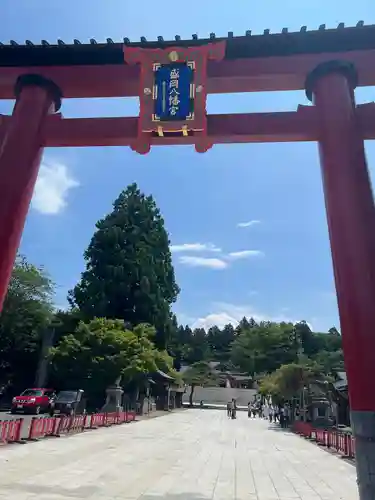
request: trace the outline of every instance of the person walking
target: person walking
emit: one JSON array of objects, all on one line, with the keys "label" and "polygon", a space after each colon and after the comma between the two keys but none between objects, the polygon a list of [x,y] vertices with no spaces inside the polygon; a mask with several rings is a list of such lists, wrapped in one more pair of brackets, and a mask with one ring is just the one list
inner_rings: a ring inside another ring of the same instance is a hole
[{"label": "person walking", "polygon": [[269,422],[272,423],[274,416],[274,409],[271,405],[269,408]]},{"label": "person walking", "polygon": [[248,418],[251,418],[251,404],[252,403],[248,402]]},{"label": "person walking", "polygon": [[290,408],[288,404],[287,403],[284,407],[284,414],[285,424],[285,428],[289,427],[290,422],[290,418],[291,412]]},{"label": "person walking", "polygon": [[265,404],[263,408],[263,418],[268,419],[269,417],[269,408],[268,404]]},{"label": "person walking", "polygon": [[232,404],[231,411],[232,409],[231,415],[231,419],[236,419],[236,410],[237,412],[236,400],[234,399],[232,399]]},{"label": "person walking", "polygon": [[281,407],[279,411],[279,420],[281,428],[285,428],[285,420],[284,407]]},{"label": "person walking", "polygon": [[274,408],[273,416],[274,418],[274,423],[276,423],[278,421],[279,417],[279,410],[278,406],[275,405]]},{"label": "person walking", "polygon": [[231,417],[231,413],[232,409],[231,402],[228,402],[227,405],[227,417],[229,418]]}]

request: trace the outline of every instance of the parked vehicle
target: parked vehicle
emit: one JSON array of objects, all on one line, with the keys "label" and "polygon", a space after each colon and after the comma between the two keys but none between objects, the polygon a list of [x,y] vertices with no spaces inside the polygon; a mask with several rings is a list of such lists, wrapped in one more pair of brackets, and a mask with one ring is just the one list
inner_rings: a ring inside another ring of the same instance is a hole
[{"label": "parked vehicle", "polygon": [[21,412],[26,413],[38,414],[46,412],[51,412],[53,408],[56,395],[54,390],[49,388],[28,388],[20,395],[13,398],[12,400],[11,413],[13,414]]},{"label": "parked vehicle", "polygon": [[80,389],[81,390],[66,390],[59,392],[55,401],[53,412],[54,415],[58,415],[60,414],[73,416],[73,415],[85,413],[86,401],[83,397],[84,391]]}]

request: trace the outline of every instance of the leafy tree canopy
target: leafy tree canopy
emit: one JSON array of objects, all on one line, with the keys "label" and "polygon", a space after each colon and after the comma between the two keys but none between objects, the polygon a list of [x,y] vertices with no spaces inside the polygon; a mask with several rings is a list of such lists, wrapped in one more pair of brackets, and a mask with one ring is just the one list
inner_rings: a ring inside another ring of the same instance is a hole
[{"label": "leafy tree canopy", "polygon": [[82,388],[90,394],[103,394],[106,388],[121,378],[123,384],[134,380],[158,369],[168,372],[172,369],[172,360],[165,351],[157,350],[152,340],[155,335],[155,329],[145,324],[138,325],[132,330],[126,329],[123,320],[95,319],[87,323],[81,322],[74,333],[64,336],[56,347],[52,348],[50,355],[52,363],[54,383],[60,388]]},{"label": "leafy tree canopy", "polygon": [[46,272],[30,263],[22,256],[18,256],[16,260],[0,318],[0,386],[13,386],[14,390],[22,389],[26,385],[31,384],[35,376],[38,360],[41,339],[44,331],[51,320],[53,310],[52,306],[53,284]]},{"label": "leafy tree canopy", "polygon": [[293,397],[298,396],[303,387],[308,385],[316,380],[320,381],[329,380],[322,372],[320,367],[315,363],[308,360],[303,363],[292,363],[283,365],[271,374],[267,375],[260,381],[259,392],[266,396],[271,396],[275,402],[292,399]]},{"label": "leafy tree canopy", "polygon": [[96,223],[96,231],[84,255],[86,262],[86,269],[82,275],[81,280],[70,294],[71,303],[77,306],[87,320],[99,317],[114,319],[121,319],[133,326],[142,323],[148,323],[156,327],[157,333],[156,341],[158,346],[163,347],[170,332],[173,320],[170,309],[171,304],[176,300],[179,290],[176,283],[169,245],[168,235],[164,227],[164,221],[152,197],[142,194],[135,183],[122,192],[114,203],[112,212]]},{"label": "leafy tree canopy", "polygon": [[294,333],[294,328],[292,323],[284,323],[262,322],[259,324],[247,325],[239,331],[235,340],[232,345],[231,356],[232,362],[246,372],[253,375],[265,372],[272,372],[282,364],[293,362],[296,358],[296,348],[293,337]]},{"label": "leafy tree canopy", "polygon": [[171,338],[170,351],[174,357],[177,353],[181,363],[191,364],[201,361],[219,361],[218,369],[227,371],[248,373],[258,379],[264,374],[277,370],[280,366],[298,362],[303,359],[316,363],[322,371],[328,374],[343,370],[343,356],[340,333],[335,328],[331,328],[328,333],[319,333],[313,332],[308,324],[304,321],[295,324],[283,322],[279,323],[263,321],[258,323],[252,318],[243,318],[235,328],[231,325],[227,325],[222,328],[215,326],[205,331],[200,328],[194,330],[187,326],[177,326]]}]

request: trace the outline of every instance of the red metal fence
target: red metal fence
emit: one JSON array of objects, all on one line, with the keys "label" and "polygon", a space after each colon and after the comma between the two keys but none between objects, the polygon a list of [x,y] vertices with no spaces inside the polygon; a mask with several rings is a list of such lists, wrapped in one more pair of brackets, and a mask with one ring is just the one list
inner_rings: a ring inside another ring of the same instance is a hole
[{"label": "red metal fence", "polygon": [[21,442],[21,432],[23,421],[23,419],[15,419],[13,420],[0,421],[0,444],[6,444],[14,442]]},{"label": "red metal fence", "polygon": [[90,428],[95,428],[105,426],[109,426],[115,424],[129,423],[135,420],[135,411],[121,411],[123,412],[100,413],[95,414],[91,415],[90,425],[89,423]]},{"label": "red metal fence", "polygon": [[[135,420],[135,411],[123,411],[121,412],[99,413],[88,415],[49,417],[41,418],[34,417],[31,421],[30,427],[26,440],[38,440],[49,436],[53,436],[57,437],[64,434],[82,432],[86,429],[93,429],[131,422]],[[22,428],[24,421],[21,417],[20,419],[16,419],[0,421],[0,445],[18,442],[25,442],[22,432]]]},{"label": "red metal fence", "polygon": [[293,432],[310,439],[320,445],[335,451],[343,456],[350,458],[355,458],[355,444],[354,437],[350,434],[331,429],[318,429],[313,427],[311,423],[299,421],[293,423]]},{"label": "red metal fence", "polygon": [[82,432],[86,429],[95,429],[99,427],[109,426],[115,424],[119,424],[131,421],[135,419],[131,417],[128,412],[116,412],[112,413],[101,413],[89,415],[67,416],[54,417],[38,418],[34,417],[31,422],[28,438],[30,440],[38,440],[45,437],[52,436],[57,437],[66,434]]},{"label": "red metal fence", "polygon": [[53,436],[57,437],[64,434],[82,432],[86,429],[95,429],[99,427],[105,427],[117,424],[127,423],[135,420],[135,412],[113,412],[109,413],[100,413],[89,415],[67,416],[52,417],[40,418],[34,417],[31,422],[28,440],[37,440],[49,436]]}]

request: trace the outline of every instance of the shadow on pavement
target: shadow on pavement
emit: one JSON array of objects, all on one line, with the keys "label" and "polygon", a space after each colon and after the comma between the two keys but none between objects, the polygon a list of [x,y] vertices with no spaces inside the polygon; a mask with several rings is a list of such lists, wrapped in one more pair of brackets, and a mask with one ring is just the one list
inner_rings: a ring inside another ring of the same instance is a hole
[{"label": "shadow on pavement", "polygon": [[268,429],[276,432],[283,432],[292,433],[292,431],[290,427],[286,427],[284,428],[279,425],[281,424],[275,423],[271,423],[273,424],[269,424]]}]

